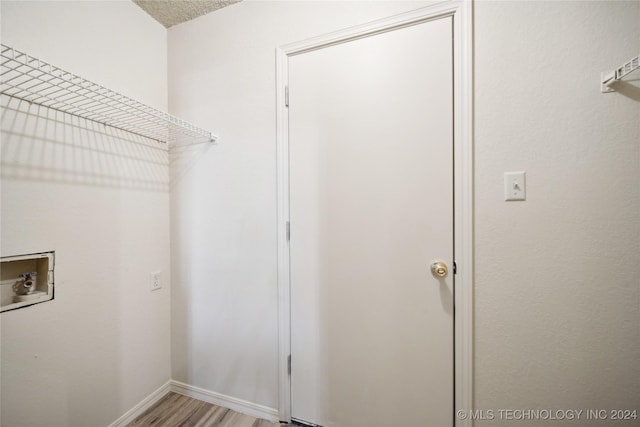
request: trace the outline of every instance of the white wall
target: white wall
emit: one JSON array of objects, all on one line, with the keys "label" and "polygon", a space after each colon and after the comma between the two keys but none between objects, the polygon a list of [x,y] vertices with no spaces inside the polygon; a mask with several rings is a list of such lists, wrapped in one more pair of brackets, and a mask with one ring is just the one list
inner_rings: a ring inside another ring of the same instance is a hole
[{"label": "white wall", "polygon": [[[599,93],[600,72],[614,68],[638,54],[640,35],[640,2],[481,2],[477,4],[475,18],[475,162],[476,166],[475,395],[477,408],[640,409],[640,74],[629,75],[616,94]],[[521,169],[527,171],[527,202],[502,201],[502,172]],[[574,425],[590,425],[584,419]]]},{"label": "white wall", "polygon": [[[478,2],[475,17],[476,102],[475,141],[476,215],[475,390],[476,408],[639,408],[640,315],[639,310],[640,242],[639,93],[637,81],[625,84],[617,94],[599,94],[598,74],[627,60],[638,51],[640,2],[487,2]],[[250,2],[246,1],[169,29],[170,108],[172,112],[219,131],[221,145],[181,157],[172,189],[172,362],[174,378],[200,387],[277,408],[277,331],[275,203],[275,47],[416,7],[421,3],[347,2]],[[528,201],[507,203],[502,200],[502,173],[511,170],[527,170]]]},{"label": "white wall", "polygon": [[245,1],[169,29],[169,95],[171,112],[213,129],[220,134],[220,145],[191,155],[191,161],[180,161],[172,189],[172,354],[173,378],[200,387],[274,408],[278,407],[277,372],[276,192],[275,121],[275,47],[416,8],[421,2],[261,2]]},{"label": "white wall", "polygon": [[[164,151],[117,131],[79,132],[76,120],[44,111],[36,122],[36,107],[12,103],[4,114],[2,140],[2,256],[56,249],[56,300],[1,315],[2,425],[97,426],[108,424],[173,376],[177,380],[274,408],[277,404],[277,330],[275,204],[275,46],[419,7],[419,2],[243,2],[169,29],[169,93],[172,112],[218,132],[222,143],[174,153],[171,190],[172,334],[169,338],[169,202]],[[635,75],[614,94],[599,94],[598,75],[637,54],[640,12],[639,2],[479,2],[475,8],[475,130],[476,206],[475,395],[477,408],[640,408],[640,288],[640,185],[640,86]],[[2,2],[2,41],[163,109],[166,105],[166,31],[130,2]],[[502,172],[510,170],[528,171],[528,201],[502,202]],[[165,289],[148,292],[149,271],[164,270]]]},{"label": "white wall", "polygon": [[[2,136],[2,256],[56,250],[56,293],[53,301],[1,314],[2,426],[106,426],[170,379],[169,272],[169,204],[167,148],[120,132],[15,101],[4,101]],[[160,108],[167,108],[166,30],[131,2],[2,2],[2,42]],[[163,270],[166,288],[151,293],[149,272]]]}]

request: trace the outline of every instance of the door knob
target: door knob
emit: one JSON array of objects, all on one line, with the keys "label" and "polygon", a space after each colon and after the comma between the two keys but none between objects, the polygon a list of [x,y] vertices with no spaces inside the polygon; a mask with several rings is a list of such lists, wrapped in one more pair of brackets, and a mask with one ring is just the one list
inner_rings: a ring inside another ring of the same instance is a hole
[{"label": "door knob", "polygon": [[434,276],[438,278],[442,278],[446,277],[448,273],[448,268],[447,266],[444,262],[438,261],[431,264],[431,271]]}]

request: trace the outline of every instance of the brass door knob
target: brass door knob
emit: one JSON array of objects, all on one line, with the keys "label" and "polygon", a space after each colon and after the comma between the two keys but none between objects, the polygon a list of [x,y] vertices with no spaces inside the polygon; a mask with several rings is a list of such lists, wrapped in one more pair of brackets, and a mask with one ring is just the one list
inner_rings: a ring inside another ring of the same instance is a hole
[{"label": "brass door knob", "polygon": [[446,264],[444,262],[438,261],[439,262],[434,262],[431,266],[431,271],[434,276],[438,278],[443,278],[447,276],[448,272],[448,268]]}]

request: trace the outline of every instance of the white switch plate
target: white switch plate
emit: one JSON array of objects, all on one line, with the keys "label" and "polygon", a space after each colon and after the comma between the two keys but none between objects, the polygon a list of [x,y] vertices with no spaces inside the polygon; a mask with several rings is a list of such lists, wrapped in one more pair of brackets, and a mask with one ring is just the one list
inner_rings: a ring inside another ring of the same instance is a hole
[{"label": "white switch plate", "polygon": [[505,201],[522,201],[526,200],[526,181],[525,179],[526,175],[524,171],[520,171],[516,172],[504,172],[504,195]]},{"label": "white switch plate", "polygon": [[151,274],[151,291],[157,290],[162,288],[161,277],[161,272],[154,272],[152,273]]}]

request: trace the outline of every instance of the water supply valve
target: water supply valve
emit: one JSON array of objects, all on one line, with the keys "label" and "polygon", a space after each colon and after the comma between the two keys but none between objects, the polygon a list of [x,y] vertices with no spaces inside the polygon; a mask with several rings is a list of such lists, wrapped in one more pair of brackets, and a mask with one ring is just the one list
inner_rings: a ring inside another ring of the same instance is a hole
[{"label": "water supply valve", "polygon": [[36,284],[37,272],[26,272],[18,275],[20,279],[14,284],[13,289],[16,295],[28,295],[33,293],[36,288]]}]

